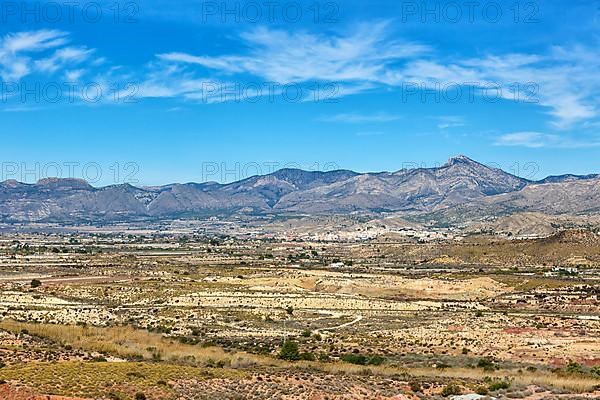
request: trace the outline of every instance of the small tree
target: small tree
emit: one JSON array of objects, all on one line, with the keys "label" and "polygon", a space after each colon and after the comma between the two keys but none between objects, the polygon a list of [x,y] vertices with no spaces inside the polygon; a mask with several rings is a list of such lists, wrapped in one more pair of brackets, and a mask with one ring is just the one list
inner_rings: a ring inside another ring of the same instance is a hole
[{"label": "small tree", "polygon": [[32,288],[36,288],[42,285],[41,281],[37,279],[33,279],[30,284],[30,285]]},{"label": "small tree", "polygon": [[279,358],[289,361],[296,361],[300,359],[300,355],[298,345],[297,343],[293,341],[288,339],[284,343],[280,351]]}]

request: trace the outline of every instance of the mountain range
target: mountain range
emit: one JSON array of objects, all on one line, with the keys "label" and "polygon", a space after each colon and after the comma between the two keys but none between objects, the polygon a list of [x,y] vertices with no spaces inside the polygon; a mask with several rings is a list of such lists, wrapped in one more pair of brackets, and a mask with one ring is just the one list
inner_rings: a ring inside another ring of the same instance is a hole
[{"label": "mountain range", "polygon": [[345,170],[325,172],[306,171],[297,169],[283,169],[267,175],[255,176],[228,184],[210,183],[173,184],[157,187],[136,187],[126,184],[96,188],[82,180],[49,178],[30,185],[10,180],[0,183],[0,221],[6,223],[41,222],[73,223],[88,222],[105,222],[152,219],[192,218],[234,214],[255,215],[332,215],[354,213],[394,213],[438,220],[460,221],[526,212],[539,212],[552,215],[568,214],[581,215],[598,213],[600,209],[600,175],[574,175],[552,176],[540,181],[531,181],[485,165],[464,156],[457,156],[449,160],[445,165],[435,168],[406,169],[395,172],[361,173]]}]

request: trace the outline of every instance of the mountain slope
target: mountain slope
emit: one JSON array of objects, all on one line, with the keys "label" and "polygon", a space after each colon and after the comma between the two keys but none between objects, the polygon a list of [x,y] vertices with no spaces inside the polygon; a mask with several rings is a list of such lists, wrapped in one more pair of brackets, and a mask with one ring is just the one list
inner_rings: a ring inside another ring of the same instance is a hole
[{"label": "mountain slope", "polygon": [[535,212],[550,215],[600,215],[600,178],[560,182],[554,183],[533,183],[528,185],[521,190],[483,198],[467,203],[461,204],[438,213],[434,213],[431,217],[437,219],[444,219],[450,222],[459,222],[513,215],[517,213],[528,212]]},{"label": "mountain slope", "polygon": [[462,155],[451,159],[441,167],[401,170],[396,172],[360,173],[348,171],[313,172],[287,168],[264,176],[255,176],[230,184],[208,183],[171,184],[159,187],[138,188],[127,184],[96,188],[83,181],[71,179],[44,179],[35,184],[25,184],[14,181],[0,182],[0,222],[106,222],[120,220],[158,218],[162,219],[239,213],[253,215],[270,214],[323,215],[392,212],[443,221],[462,221],[510,215],[519,212],[536,212],[548,214],[579,213],[598,213],[600,209],[600,178],[575,176],[549,177],[546,183],[528,181],[495,168],[490,168]]},{"label": "mountain slope", "polygon": [[410,211],[420,212],[430,211],[486,196],[518,190],[526,186],[529,182],[500,170],[488,167],[463,156],[450,159],[443,167],[428,169],[423,168],[399,171],[395,173],[362,174],[344,181],[306,191],[294,192],[284,197],[277,206],[278,209],[292,210],[299,212],[338,212],[364,210]]}]

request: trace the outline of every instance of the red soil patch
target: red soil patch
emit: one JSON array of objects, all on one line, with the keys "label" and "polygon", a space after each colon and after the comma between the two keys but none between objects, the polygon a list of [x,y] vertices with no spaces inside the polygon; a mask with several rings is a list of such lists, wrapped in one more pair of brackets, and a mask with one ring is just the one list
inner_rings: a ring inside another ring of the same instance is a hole
[{"label": "red soil patch", "polygon": [[599,365],[600,365],[600,359],[596,358],[597,359],[582,359],[581,362],[584,365],[588,367],[593,367]]},{"label": "red soil patch", "polygon": [[464,326],[454,325],[452,325],[448,327],[448,330],[452,332],[460,332],[464,330]]},{"label": "red soil patch", "polygon": [[549,364],[555,367],[559,367],[561,368],[565,366],[566,366],[567,363],[566,360],[559,358],[553,358],[549,360]]}]

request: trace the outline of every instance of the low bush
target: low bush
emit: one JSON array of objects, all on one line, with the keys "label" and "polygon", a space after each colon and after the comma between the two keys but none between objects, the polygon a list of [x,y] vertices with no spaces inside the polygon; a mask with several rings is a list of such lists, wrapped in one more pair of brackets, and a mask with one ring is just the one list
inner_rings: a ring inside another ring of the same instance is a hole
[{"label": "low bush", "polygon": [[569,362],[565,368],[565,372],[569,374],[580,374],[584,373],[584,370],[582,365],[573,361],[569,361]]},{"label": "low bush", "polygon": [[479,360],[477,366],[479,368],[483,368],[485,372],[486,371],[493,371],[497,369],[498,368],[495,363],[493,359],[489,357],[484,357]]},{"label": "low bush", "polygon": [[503,389],[507,389],[511,386],[511,382],[506,380],[494,380],[489,384],[488,389],[491,391],[495,391]]},{"label": "low bush", "polygon": [[300,355],[297,343],[291,340],[286,340],[283,345],[281,349],[279,354],[279,358],[284,360],[291,361],[295,361],[300,360]]},{"label": "low bush", "polygon": [[443,387],[441,394],[445,397],[457,395],[461,395],[462,391],[458,385],[454,384],[450,384]]},{"label": "low bush", "polygon": [[360,354],[356,354],[350,353],[342,356],[342,361],[358,365],[380,365],[385,362],[385,358],[375,355],[377,356],[368,357],[364,355]]}]

